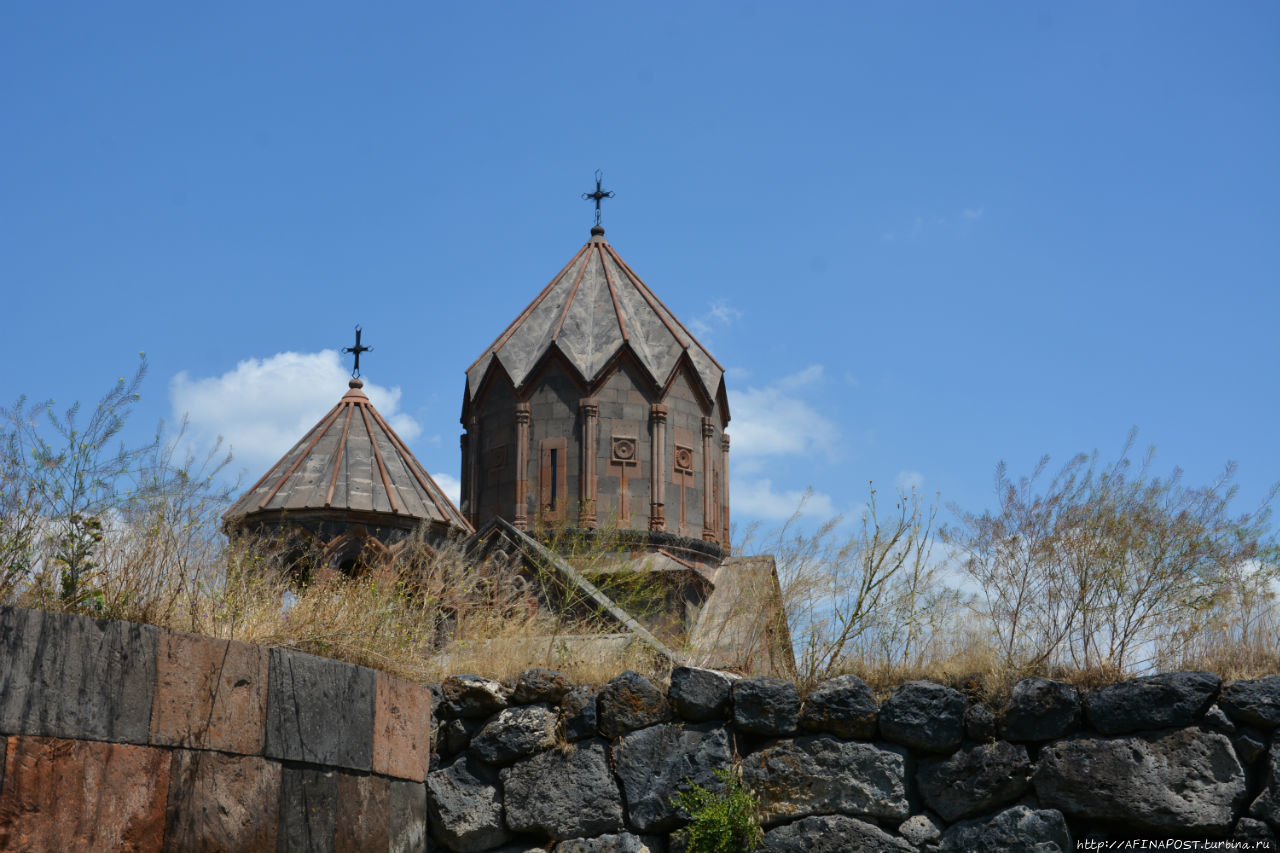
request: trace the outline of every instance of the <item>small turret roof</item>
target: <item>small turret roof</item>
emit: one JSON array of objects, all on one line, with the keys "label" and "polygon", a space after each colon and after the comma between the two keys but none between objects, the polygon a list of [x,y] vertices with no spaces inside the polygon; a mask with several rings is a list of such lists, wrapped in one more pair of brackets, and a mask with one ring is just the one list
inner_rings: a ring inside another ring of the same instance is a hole
[{"label": "small turret roof", "polygon": [[604,229],[596,225],[590,239],[548,285],[467,371],[469,397],[473,400],[492,361],[496,358],[518,389],[529,377],[533,369],[553,345],[558,348],[588,384],[595,381],[622,347],[629,347],[656,385],[664,386],[673,374],[683,354],[687,356],[709,399],[715,399],[722,380],[723,368],[604,239]]},{"label": "small turret roof", "polygon": [[348,393],[244,495],[223,515],[226,523],[237,523],[256,514],[322,510],[365,512],[399,516],[412,520],[441,522],[469,533],[472,527],[365,396],[360,379],[352,379]]}]

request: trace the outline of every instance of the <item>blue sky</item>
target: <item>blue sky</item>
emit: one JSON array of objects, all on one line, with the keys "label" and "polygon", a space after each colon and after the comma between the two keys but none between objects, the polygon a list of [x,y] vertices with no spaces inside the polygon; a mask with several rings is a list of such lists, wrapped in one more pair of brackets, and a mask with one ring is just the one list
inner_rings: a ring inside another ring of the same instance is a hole
[{"label": "blue sky", "polygon": [[0,10],[0,265],[8,358],[0,395],[92,401],[145,350],[152,369],[134,425],[137,435],[189,411],[196,439],[227,436],[250,483],[344,392],[346,372],[335,356],[359,322],[374,349],[361,364],[377,403],[441,483],[456,482],[464,370],[586,240],[593,212],[580,198],[598,167],[617,197],[604,205],[608,240],[729,370],[734,518],[776,522],[811,485],[814,514],[856,510],[870,478],[886,489],[908,482],[972,509],[991,504],[995,463],[1026,473],[1045,452],[1064,463],[1075,451],[1118,452],[1131,425],[1159,449],[1158,471],[1181,465],[1194,485],[1212,480],[1227,460],[1239,461],[1240,511],[1253,508],[1280,474],[1280,9],[1275,3],[1130,3],[254,4],[12,3]]}]

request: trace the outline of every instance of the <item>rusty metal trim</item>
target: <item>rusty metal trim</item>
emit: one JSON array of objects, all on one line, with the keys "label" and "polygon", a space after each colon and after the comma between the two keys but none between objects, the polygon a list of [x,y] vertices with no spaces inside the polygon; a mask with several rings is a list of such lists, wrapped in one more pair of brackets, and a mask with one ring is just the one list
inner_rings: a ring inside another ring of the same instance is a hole
[{"label": "rusty metal trim", "polygon": [[361,406],[362,417],[365,425],[381,477],[393,513],[400,514],[394,491],[390,485],[381,451],[375,434],[370,423],[368,407]]},{"label": "rusty metal trim", "polygon": [[496,357],[498,351],[518,328],[549,294],[554,287],[579,258],[590,248],[591,243],[587,242],[551,280],[538,295],[508,326],[482,353],[464,372],[468,373],[488,354],[492,352]]},{"label": "rusty metal trim", "polygon": [[[349,428],[355,403],[347,401],[347,411],[335,457],[333,470],[324,505],[327,509],[331,506],[332,500],[340,470],[349,432]],[[350,495],[347,502],[350,503]]]},{"label": "rusty metal trim", "polygon": [[[340,401],[333,408],[319,426],[315,430],[316,435],[277,483],[267,496],[262,499],[258,506],[258,510],[265,509],[266,505],[273,499],[287,480],[291,477],[303,460],[307,458],[316,445],[332,425],[344,404]],[[268,475],[264,475],[264,480],[271,474],[269,470]]]},{"label": "rusty metal trim", "polygon": [[609,266],[604,257],[604,251],[597,243],[597,246],[600,256],[601,265],[604,270],[607,284],[624,344],[629,344],[628,332],[625,325],[621,306],[617,294]]}]

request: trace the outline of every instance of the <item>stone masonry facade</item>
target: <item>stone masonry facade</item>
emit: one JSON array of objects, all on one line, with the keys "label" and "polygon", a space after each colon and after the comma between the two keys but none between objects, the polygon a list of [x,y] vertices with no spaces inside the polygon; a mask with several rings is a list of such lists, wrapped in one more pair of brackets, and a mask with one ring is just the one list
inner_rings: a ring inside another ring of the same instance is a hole
[{"label": "stone masonry facade", "polygon": [[296,652],[164,631],[149,626],[3,607],[0,622],[0,850],[307,850],[414,851],[424,849],[431,695],[425,688],[364,668]]}]

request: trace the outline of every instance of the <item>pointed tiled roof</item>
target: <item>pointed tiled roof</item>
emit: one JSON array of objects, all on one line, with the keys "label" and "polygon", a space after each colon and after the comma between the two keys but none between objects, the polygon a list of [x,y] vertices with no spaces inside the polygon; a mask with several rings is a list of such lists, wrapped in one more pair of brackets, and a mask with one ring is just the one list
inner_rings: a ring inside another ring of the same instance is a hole
[{"label": "pointed tiled roof", "polygon": [[362,392],[363,382],[354,378],[347,393],[269,472],[224,514],[224,520],[232,524],[255,514],[323,510],[367,512],[394,515],[416,520],[441,522],[470,533],[471,526]]},{"label": "pointed tiled roof", "polygon": [[593,227],[591,239],[467,371],[469,394],[473,399],[492,361],[497,359],[518,389],[528,378],[535,366],[554,344],[588,383],[594,382],[618,350],[628,346],[656,384],[663,387],[673,374],[682,355],[686,354],[708,397],[715,400],[724,373],[721,366],[603,238],[604,229]]}]

